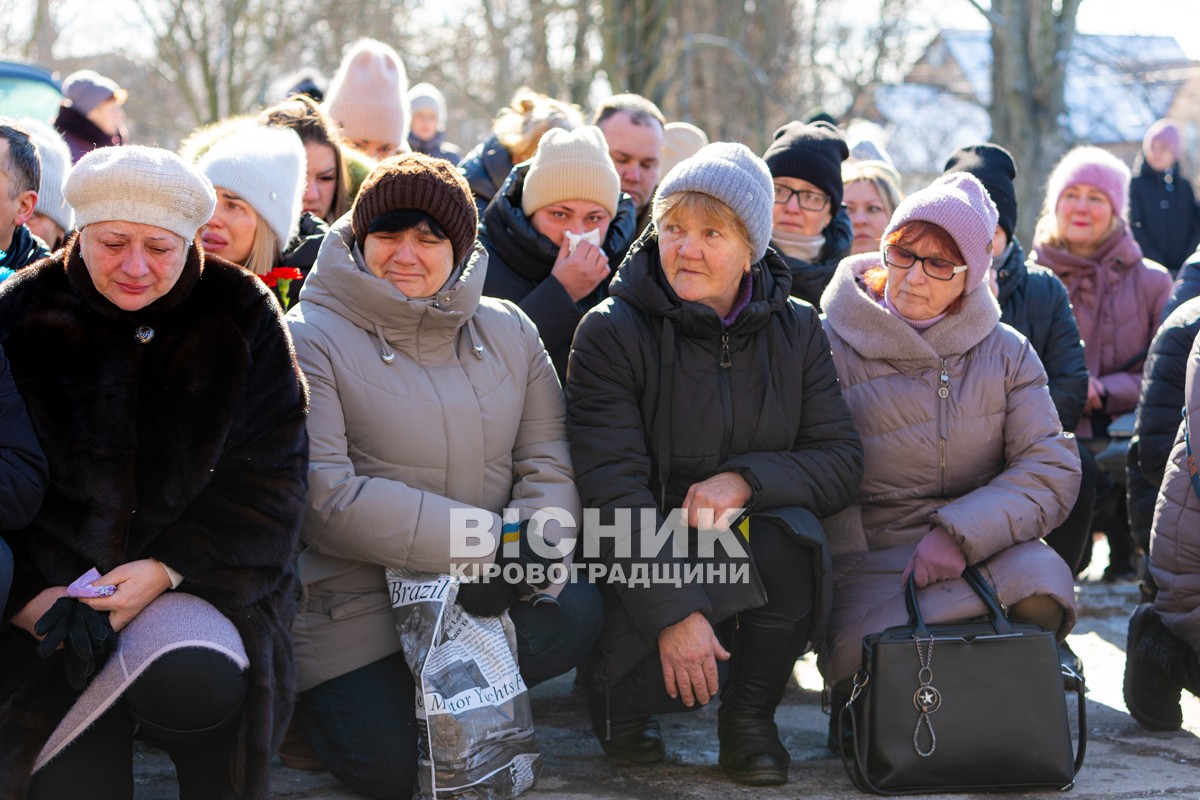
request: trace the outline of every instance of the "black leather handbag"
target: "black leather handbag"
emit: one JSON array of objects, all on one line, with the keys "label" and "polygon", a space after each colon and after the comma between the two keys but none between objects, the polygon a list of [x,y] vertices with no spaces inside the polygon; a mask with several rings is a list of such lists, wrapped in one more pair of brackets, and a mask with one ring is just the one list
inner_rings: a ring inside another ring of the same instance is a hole
[{"label": "black leather handbag", "polygon": [[[878,794],[919,794],[945,792],[1015,791],[1038,789],[1070,789],[1085,756],[1086,728],[1083,678],[1060,664],[1055,636],[1034,624],[1007,620],[992,587],[970,566],[962,575],[988,609],[987,621],[925,625],[917,603],[915,584],[910,576],[906,591],[911,623],[864,637],[862,667],[856,675],[850,699],[841,712],[839,724],[852,730],[853,753],[841,753],[848,774],[858,788]],[[1079,741],[1073,756],[1063,677],[1076,677]]]}]

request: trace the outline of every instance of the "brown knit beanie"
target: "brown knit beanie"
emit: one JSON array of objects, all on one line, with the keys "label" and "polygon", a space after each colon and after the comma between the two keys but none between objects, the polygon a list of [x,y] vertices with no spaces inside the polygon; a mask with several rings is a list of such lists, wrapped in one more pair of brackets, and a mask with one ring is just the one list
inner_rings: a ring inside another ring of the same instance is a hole
[{"label": "brown knit beanie", "polygon": [[361,252],[371,222],[382,214],[405,209],[422,211],[437,221],[448,236],[453,248],[455,264],[460,264],[471,252],[475,243],[478,214],[466,180],[449,161],[416,153],[406,153],[381,160],[361,186],[352,209],[352,232]]}]

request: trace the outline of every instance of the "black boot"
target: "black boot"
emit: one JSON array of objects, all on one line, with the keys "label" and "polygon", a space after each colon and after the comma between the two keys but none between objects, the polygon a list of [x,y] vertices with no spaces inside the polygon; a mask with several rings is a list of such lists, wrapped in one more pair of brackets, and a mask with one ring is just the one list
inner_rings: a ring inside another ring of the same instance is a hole
[{"label": "black boot", "polygon": [[1126,650],[1127,656],[1123,687],[1126,705],[1134,719],[1147,729],[1166,731],[1179,729],[1183,723],[1180,705],[1181,690],[1186,688],[1193,693],[1200,693],[1200,663],[1194,650],[1166,628],[1149,603],[1137,606],[1130,620]]},{"label": "black boot", "polygon": [[780,785],[786,783],[790,757],[780,740],[774,718],[775,711],[790,680],[795,663],[806,645],[809,622],[807,617],[798,622],[776,614],[751,611],[740,615],[733,644],[730,674],[721,693],[721,703],[718,713],[719,763],[734,780],[749,785]]},{"label": "black boot", "polygon": [[842,728],[840,723],[842,710],[849,700],[853,684],[852,679],[846,679],[830,688],[830,712],[829,729],[827,739],[827,747],[834,755],[841,756],[843,751],[848,754],[853,753],[853,739],[850,727]]},{"label": "black boot", "polygon": [[603,750],[609,757],[640,764],[658,763],[664,759],[665,752],[658,720],[653,716],[613,705],[610,690],[603,676],[590,663],[586,662],[580,668],[577,674],[587,697],[587,705],[592,728]]}]

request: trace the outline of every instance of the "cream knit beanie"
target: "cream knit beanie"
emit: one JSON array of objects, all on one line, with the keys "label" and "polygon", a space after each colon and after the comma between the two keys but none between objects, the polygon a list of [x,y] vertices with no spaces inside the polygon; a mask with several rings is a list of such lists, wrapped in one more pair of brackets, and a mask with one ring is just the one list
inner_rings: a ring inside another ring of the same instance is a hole
[{"label": "cream knit beanie", "polygon": [[127,221],[155,226],[175,233],[190,243],[199,228],[211,218],[216,202],[215,191],[207,178],[172,152],[158,148],[134,145],[96,149],[83,156],[69,172],[64,188],[64,196],[75,210],[77,226],[82,229],[91,223],[109,221]]},{"label": "cream knit beanie", "polygon": [[303,206],[306,170],[306,151],[298,135],[289,128],[252,126],[229,135],[213,144],[197,164],[197,168],[209,178],[215,188],[221,188],[240,196],[261,216],[275,235],[279,249],[283,250],[296,235]]},{"label": "cream knit beanie", "polygon": [[596,126],[584,126],[573,131],[554,128],[543,134],[523,184],[522,209],[527,217],[553,203],[570,200],[587,200],[599,204],[615,217],[620,196],[620,178],[612,162],[602,131]]},{"label": "cream knit beanie", "polygon": [[407,140],[408,81],[404,66],[395,50],[386,44],[375,39],[362,39],[351,45],[329,87],[324,106],[329,115],[341,125],[343,135],[346,139],[377,141],[401,144]]}]

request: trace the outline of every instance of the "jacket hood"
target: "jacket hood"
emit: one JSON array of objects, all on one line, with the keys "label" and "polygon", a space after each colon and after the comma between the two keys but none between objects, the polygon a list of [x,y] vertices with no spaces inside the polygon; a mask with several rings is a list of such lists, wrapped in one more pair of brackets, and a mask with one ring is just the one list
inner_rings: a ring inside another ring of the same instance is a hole
[{"label": "jacket hood", "polygon": [[[634,306],[649,316],[669,318],[684,335],[699,336],[718,336],[724,329],[716,311],[700,303],[681,300],[670,286],[662,269],[657,235],[651,230],[640,238],[619,269],[610,286],[610,294]],[[791,287],[791,274],[786,262],[774,251],[769,249],[765,257],[751,266],[752,282],[751,300],[728,329],[730,333],[750,332],[765,327],[771,315],[782,310],[787,304]]]},{"label": "jacket hood", "polygon": [[848,345],[865,358],[902,361],[919,361],[963,354],[979,343],[995,329],[1001,317],[998,302],[986,287],[978,287],[967,296],[964,306],[958,313],[948,315],[921,333],[882,307],[861,285],[861,275],[880,264],[879,254],[869,253],[846,258],[840,264],[822,298],[827,323]]},{"label": "jacket hood", "polygon": [[430,298],[416,299],[407,297],[387,281],[371,275],[366,268],[351,231],[351,220],[349,213],[335,223],[323,241],[315,264],[300,293],[300,305],[310,304],[326,308],[379,338],[383,361],[390,363],[387,345],[406,352],[418,361],[435,353],[452,354],[459,329],[469,325],[479,304],[487,265],[487,253],[478,243],[466,262],[452,271],[449,283]]},{"label": "jacket hood", "polygon": [[1011,248],[1008,256],[997,270],[997,280],[999,288],[998,302],[1002,304],[1012,295],[1015,290],[1025,282],[1028,272],[1025,262],[1025,252],[1017,239],[1013,238],[1011,242]]},{"label": "jacket hood", "polygon": [[[521,205],[524,182],[531,164],[526,162],[513,167],[501,188],[492,199],[483,215],[480,236],[486,247],[515,272],[528,279],[539,282],[548,277],[558,256],[559,248],[535,229],[530,219],[523,211]],[[622,193],[618,204],[617,213],[612,219],[602,245],[613,269],[617,267],[634,239],[636,231],[636,215],[632,200],[628,194]]]}]

